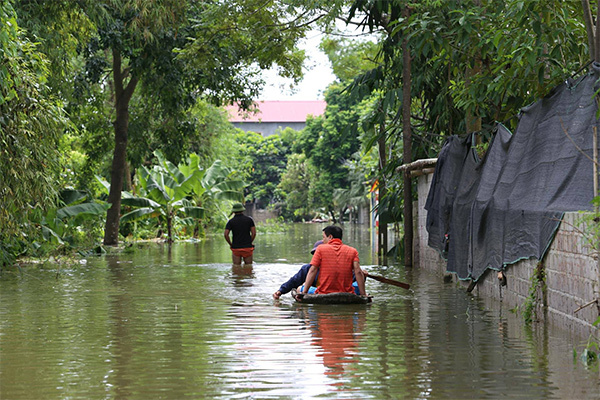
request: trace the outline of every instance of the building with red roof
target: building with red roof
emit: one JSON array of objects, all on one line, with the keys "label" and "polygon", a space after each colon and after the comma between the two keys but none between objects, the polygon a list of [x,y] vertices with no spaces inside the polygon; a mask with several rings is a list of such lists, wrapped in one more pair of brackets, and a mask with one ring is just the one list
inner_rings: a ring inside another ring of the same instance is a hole
[{"label": "building with red roof", "polygon": [[306,126],[306,121],[309,115],[316,117],[321,115],[325,112],[326,103],[323,99],[313,101],[260,101],[256,103],[257,110],[244,112],[239,110],[238,106],[228,106],[226,108],[229,113],[229,121],[235,126],[245,131],[249,131],[261,133],[263,137],[269,136],[277,133],[278,130],[282,130],[288,127],[298,131],[302,129]]}]

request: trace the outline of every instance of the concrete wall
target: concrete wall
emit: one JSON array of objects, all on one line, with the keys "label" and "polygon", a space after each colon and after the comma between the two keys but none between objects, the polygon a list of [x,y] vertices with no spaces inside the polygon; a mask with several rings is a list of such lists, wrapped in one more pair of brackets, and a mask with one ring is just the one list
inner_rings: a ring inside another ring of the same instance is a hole
[{"label": "concrete wall", "polygon": [[278,133],[278,131],[281,131],[288,127],[294,130],[299,131],[307,127],[305,122],[241,122],[236,122],[231,124],[235,125],[234,126],[246,132],[250,131],[260,133],[263,137],[267,137]]},{"label": "concrete wall", "polygon": [[279,216],[278,212],[270,210],[257,209],[255,203],[246,203],[245,206],[246,210],[244,214],[253,218],[256,223],[263,223],[269,220],[276,220]]},{"label": "concrete wall", "polygon": [[[496,271],[489,270],[479,281],[471,293],[491,302],[502,302],[510,308],[523,312],[533,284],[532,277],[540,271],[545,275],[546,286],[535,288],[536,307],[535,319],[558,325],[578,334],[585,335],[598,333],[600,329],[592,326],[600,314],[599,300],[584,308],[579,308],[600,297],[600,273],[598,257],[590,247],[583,233],[584,229],[580,221],[581,213],[566,213],[558,231],[542,263],[535,259],[525,260],[506,267],[507,286],[501,286]],[[433,174],[425,174],[418,177],[418,201],[415,205],[415,266],[440,275],[440,279],[452,280],[466,289],[470,282],[457,280],[455,274],[446,273],[446,262],[437,251],[427,245],[426,212],[424,208]]]}]

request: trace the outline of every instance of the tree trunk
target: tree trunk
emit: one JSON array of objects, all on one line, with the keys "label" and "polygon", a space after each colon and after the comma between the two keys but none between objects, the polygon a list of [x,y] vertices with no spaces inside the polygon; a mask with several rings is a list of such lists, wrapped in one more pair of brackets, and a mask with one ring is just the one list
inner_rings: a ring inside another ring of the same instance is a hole
[{"label": "tree trunk", "polygon": [[589,55],[591,60],[596,60],[595,41],[594,24],[591,11],[589,0],[581,0],[582,4],[583,12],[583,17],[585,24],[588,42],[589,51]]},{"label": "tree trunk", "polygon": [[380,175],[378,189],[379,202],[378,211],[379,215],[378,238],[378,249],[379,259],[378,263],[382,265],[387,265],[388,241],[388,229],[385,214],[383,218],[381,213],[382,209],[381,204],[387,193],[386,183],[384,173],[385,173],[387,152],[386,151],[385,131],[385,127],[383,124],[380,128],[380,136],[378,140],[379,163]]},{"label": "tree trunk", "polygon": [[[474,132],[480,132],[482,128],[482,122],[481,117],[476,106],[474,110],[470,108],[466,110],[466,133],[470,134]],[[466,84],[467,86],[471,84],[471,78],[475,76],[481,72],[481,66],[482,62],[480,57],[476,56],[474,62],[473,68],[468,67],[467,74]],[[481,144],[481,136],[477,134],[476,144]]]},{"label": "tree trunk", "polygon": [[121,191],[123,186],[126,155],[128,114],[127,110],[117,107],[116,120],[114,124],[115,136],[115,144],[111,172],[111,183],[108,201],[111,205],[107,213],[104,241],[105,245],[118,245],[118,237],[121,201]]},{"label": "tree trunk", "polygon": [[595,61],[598,62],[600,61],[600,19],[599,21],[600,15],[600,1],[597,6],[596,24],[595,37],[594,58]]},{"label": "tree trunk", "polygon": [[[480,132],[482,129],[482,121],[477,105],[474,109],[470,108],[466,110],[466,133],[470,134],[474,132]],[[468,67],[467,71],[466,84],[468,87],[471,83],[471,79],[480,73],[481,73],[482,64],[482,60],[480,54],[475,54],[474,56],[473,67]],[[481,135],[477,135],[476,140],[476,144],[481,144],[482,140]],[[475,5],[481,8],[481,3],[479,0],[475,0]]]},{"label": "tree trunk", "polygon": [[[403,100],[402,104],[403,124],[403,163],[408,164],[412,162],[412,142],[411,119],[411,57],[406,34],[402,44],[403,58]],[[404,202],[403,216],[404,230],[404,263],[405,267],[412,267],[413,263],[413,224],[412,201],[412,187],[410,171],[404,171],[403,178],[404,194],[403,198]],[[403,17],[407,19],[410,17],[410,10],[407,6],[403,11]]]},{"label": "tree trunk", "polygon": [[167,211],[167,233],[168,239],[167,239],[169,244],[173,243],[172,234],[172,222],[173,216],[172,211]]},{"label": "tree trunk", "polygon": [[126,163],[128,133],[129,111],[128,113],[129,102],[137,84],[137,78],[131,78],[125,88],[124,81],[129,72],[122,70],[121,61],[121,56],[118,50],[113,50],[113,74],[115,90],[115,107],[116,115],[114,124],[115,142],[111,172],[111,182],[108,201],[111,205],[107,212],[104,240],[104,245],[110,246],[118,244],[118,238],[120,217],[121,199],[121,191],[123,186]]},{"label": "tree trunk", "polygon": [[332,222],[333,224],[337,224],[337,220],[335,215],[335,211],[331,209],[329,209],[328,212],[331,218],[332,218]]}]

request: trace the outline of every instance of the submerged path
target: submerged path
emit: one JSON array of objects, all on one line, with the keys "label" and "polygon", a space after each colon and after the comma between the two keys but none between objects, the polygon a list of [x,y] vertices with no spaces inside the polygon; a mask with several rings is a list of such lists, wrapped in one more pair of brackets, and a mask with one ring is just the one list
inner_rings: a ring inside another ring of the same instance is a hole
[{"label": "submerged path", "polygon": [[600,380],[597,369],[587,369],[579,360],[573,361],[573,349],[581,349],[581,340],[546,327],[524,327],[518,315],[499,307],[492,309],[465,291],[434,276],[393,266],[385,268],[365,262],[364,268],[380,275],[411,283],[411,291],[368,279],[367,290],[374,298],[373,304],[330,306],[296,304],[289,294],[274,302],[270,294],[302,264],[303,252],[274,250],[264,238],[261,256],[252,268],[233,269],[230,263],[215,262],[228,254],[217,240],[211,244],[180,243],[169,249],[165,246],[143,247],[130,254],[88,259],[87,264],[63,269],[57,281],[55,267],[28,267],[23,276],[16,271],[4,272],[0,279],[0,399],[62,398],[109,399],[259,398],[296,399],[318,398],[379,399],[517,398],[530,399],[600,399]]}]

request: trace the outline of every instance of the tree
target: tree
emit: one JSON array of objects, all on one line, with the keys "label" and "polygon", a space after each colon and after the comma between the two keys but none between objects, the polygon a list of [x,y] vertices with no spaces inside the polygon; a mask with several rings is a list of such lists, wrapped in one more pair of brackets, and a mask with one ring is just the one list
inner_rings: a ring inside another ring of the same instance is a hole
[{"label": "tree", "polygon": [[[111,206],[107,214],[104,243],[110,245],[117,244],[121,200],[120,194],[124,185],[127,165],[131,104],[152,106],[154,119],[163,122],[161,135],[178,148],[178,139],[193,131],[186,120],[188,111],[199,97],[216,104],[236,102],[246,109],[261,90],[262,84],[258,73],[261,69],[277,65],[281,74],[298,79],[301,75],[302,52],[296,50],[294,46],[308,28],[314,3],[301,1],[241,0],[230,2],[209,1],[204,2],[169,0],[111,0],[93,1],[60,0],[60,6],[51,10],[58,13],[66,8],[80,10],[92,27],[88,42],[79,43],[85,57],[85,78],[88,83],[99,83],[112,103],[114,123],[114,145],[111,169],[111,190],[108,200]],[[31,13],[46,9],[46,2],[34,0],[26,3]],[[138,91],[145,95],[131,103]]]},{"label": "tree", "polygon": [[51,96],[47,87],[48,63],[44,56],[37,51],[35,45],[27,39],[18,25],[15,12],[10,2],[1,2],[0,7],[0,24],[2,25],[0,37],[0,227],[0,265],[8,264],[26,247],[22,239],[28,237],[31,241],[34,227],[28,224],[31,214],[53,206],[57,201],[56,191],[52,183],[58,175],[58,135],[66,126],[63,109],[60,102]]},{"label": "tree", "polygon": [[245,176],[253,184],[248,186],[246,196],[256,203],[259,208],[266,208],[279,202],[276,189],[286,168],[289,156],[295,143],[297,133],[289,127],[275,135],[263,137],[259,133],[251,132],[239,132],[236,136],[236,140],[240,148],[240,154],[241,164],[238,169],[244,172]]},{"label": "tree", "polygon": [[[379,94],[381,102],[376,114],[363,130],[374,135],[369,142],[390,145],[399,136],[406,135],[403,157],[388,158],[387,167],[380,171],[380,178],[387,178],[386,183],[406,193],[404,201],[386,201],[391,206],[410,207],[409,183],[395,184],[397,166],[419,157],[436,155],[445,135],[462,134],[472,127],[471,121],[480,120],[482,133],[490,136],[497,120],[514,127],[520,108],[532,102],[587,64],[585,27],[578,18],[579,4],[575,2],[547,2],[512,0],[504,2],[482,1],[428,1],[416,2],[401,0],[378,2],[355,0],[349,12],[350,18],[358,14],[365,15],[361,25],[382,35],[380,46],[380,65],[356,77],[351,88],[354,94],[364,97],[366,93]],[[394,191],[387,191],[386,197],[403,198]],[[408,6],[411,14],[402,16]],[[380,152],[382,157],[395,151]],[[410,98],[400,96],[403,90]]]},{"label": "tree", "polygon": [[[412,75],[411,62],[412,56],[408,38],[411,32],[407,29],[402,32],[403,37],[402,44],[403,69],[402,74],[402,120],[403,142],[403,160],[406,165],[413,161],[412,156],[412,139],[411,116],[412,103],[411,98],[411,86]],[[413,227],[412,198],[413,199],[410,171],[404,171],[403,182],[404,194],[403,198],[404,208],[403,212],[404,234],[404,248],[408,250],[404,252],[404,265],[407,267],[412,267]],[[409,19],[411,10],[408,5],[402,9],[402,18]]]},{"label": "tree", "polygon": [[342,222],[346,213],[349,215],[349,222],[355,222],[358,218],[358,212],[362,207],[366,207],[370,204],[367,195],[367,185],[365,185],[365,165],[358,160],[348,160],[347,165],[349,176],[350,188],[335,189],[333,195],[333,201],[337,211],[339,211],[339,218]]},{"label": "tree", "polygon": [[379,45],[373,41],[376,37],[362,40],[352,40],[329,35],[324,38],[320,45],[321,50],[328,56],[334,74],[340,82],[347,82],[351,81],[357,76],[378,66]]},{"label": "tree", "polygon": [[348,127],[357,124],[359,114],[356,112],[357,104],[356,100],[343,95],[343,86],[339,84],[333,84],[327,89],[325,97],[327,105],[324,115],[308,119],[306,127],[298,141],[298,147],[306,156],[309,163],[315,172],[311,177],[311,182],[309,192],[309,203],[312,208],[323,208],[329,213],[333,213],[333,189],[349,188],[348,173],[345,162],[351,158],[361,147],[360,138]]},{"label": "tree", "polygon": [[122,222],[126,222],[149,218],[162,217],[166,222],[168,242],[172,243],[173,239],[172,229],[174,219],[178,213],[194,218],[202,218],[205,211],[188,198],[193,191],[196,184],[204,173],[198,166],[198,157],[193,155],[189,165],[176,166],[164,158],[158,150],[155,154],[159,163],[150,170],[143,166],[139,170],[137,176],[140,184],[139,189],[144,197],[132,196],[127,193],[122,199],[122,204],[138,208],[120,217]]},{"label": "tree", "polygon": [[305,155],[294,153],[289,156],[286,168],[277,187],[277,194],[281,199],[281,215],[287,220],[300,220],[309,219],[310,212],[309,193],[310,173],[309,173]]},{"label": "tree", "polygon": [[[293,50],[296,42],[306,30],[305,19],[287,20],[291,10],[286,3],[273,1],[240,0],[235,2],[196,3],[175,1],[155,2],[126,2],[124,6],[114,7],[111,17],[98,31],[103,48],[112,51],[112,67],[115,92],[115,149],[112,168],[109,201],[112,205],[107,215],[104,244],[117,244],[118,220],[120,208],[120,190],[122,186],[126,154],[129,102],[138,82],[142,80],[144,85],[161,93],[201,93],[217,104],[236,101],[243,107],[247,108],[260,89],[261,83],[256,79],[258,68],[267,68],[276,62],[286,76],[299,77],[302,54]],[[162,108],[170,116],[191,105],[185,102],[179,103],[177,98],[168,97]]]},{"label": "tree", "polygon": [[[220,222],[219,217],[225,220],[230,213],[229,202],[244,202],[244,190],[248,185],[245,181],[240,178],[241,174],[226,165],[220,160],[215,160],[212,165],[208,168],[200,181],[196,183],[194,190],[194,198],[197,204],[201,205],[206,210],[210,210],[208,217],[205,210],[205,221],[210,222]],[[227,210],[223,212],[222,204],[227,204]],[[218,213],[222,214],[219,216],[214,214]]]},{"label": "tree", "polygon": [[[111,171],[110,190],[107,200],[111,205],[107,213],[104,241],[104,245],[116,245],[118,241],[121,201],[121,194],[126,166],[130,101],[140,80],[162,78],[158,80],[158,89],[165,89],[161,85],[178,83],[178,77],[165,74],[173,60],[174,50],[179,43],[176,32],[181,23],[187,22],[185,16],[185,2],[167,2],[153,1],[142,4],[134,1],[100,3],[106,10],[106,14],[98,12],[95,22],[97,30],[89,56],[89,60],[97,60],[100,65],[107,52],[111,54],[110,67],[112,74],[111,88],[114,92],[113,104],[115,113],[114,130],[114,148]],[[182,85],[172,85],[175,94]],[[98,81],[104,77],[89,75]],[[170,68],[177,68],[174,64]]]}]

